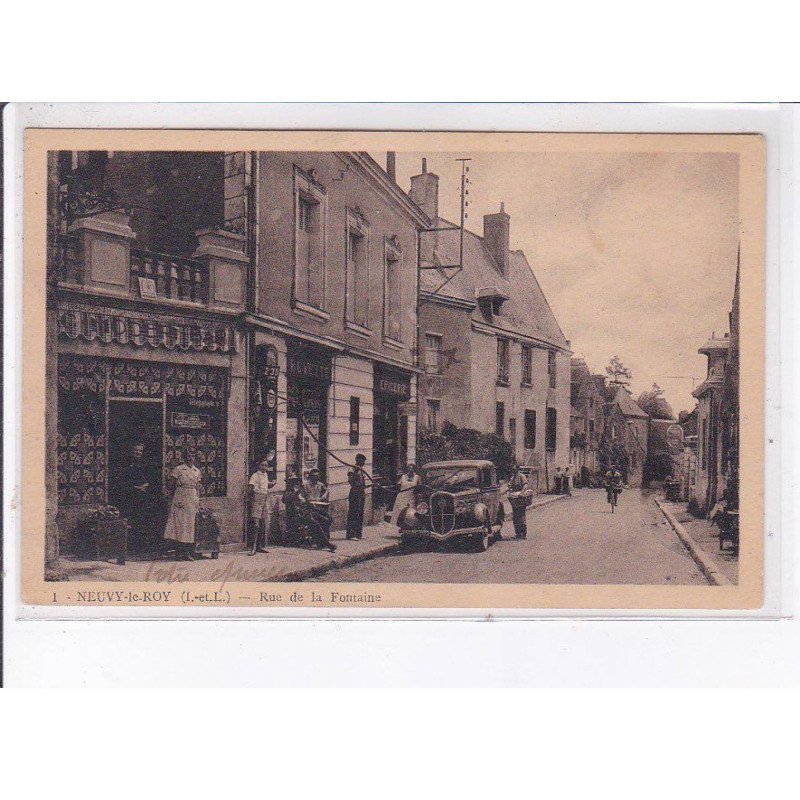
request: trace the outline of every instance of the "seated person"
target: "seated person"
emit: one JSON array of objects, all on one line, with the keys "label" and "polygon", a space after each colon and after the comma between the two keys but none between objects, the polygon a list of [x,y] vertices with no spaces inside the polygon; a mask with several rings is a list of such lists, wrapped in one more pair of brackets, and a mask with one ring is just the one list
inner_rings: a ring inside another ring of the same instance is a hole
[{"label": "seated person", "polygon": [[328,512],[329,495],[327,486],[320,479],[320,472],[317,468],[310,470],[307,481],[304,487],[304,493],[309,503],[310,523],[309,528],[312,536],[317,544],[334,552],[337,547],[330,542],[330,529],[332,520]]}]

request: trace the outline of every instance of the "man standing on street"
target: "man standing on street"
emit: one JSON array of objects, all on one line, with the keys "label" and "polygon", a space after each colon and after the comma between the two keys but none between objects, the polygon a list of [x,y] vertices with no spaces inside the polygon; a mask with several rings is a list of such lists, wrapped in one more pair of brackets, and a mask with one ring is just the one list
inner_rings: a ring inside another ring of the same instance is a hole
[{"label": "man standing on street", "polygon": [[346,535],[346,539],[361,539],[363,535],[363,522],[365,502],[366,474],[363,468],[366,462],[366,456],[360,453],[355,458],[356,465],[348,474],[348,480],[350,485],[348,515]]},{"label": "man standing on street", "polygon": [[561,468],[557,467],[555,471],[554,480],[554,485],[553,494],[561,494],[563,490],[562,477]]},{"label": "man standing on street", "polygon": [[562,492],[564,495],[571,496],[571,469],[569,465],[565,467],[564,472],[562,478]]},{"label": "man standing on street", "polygon": [[153,509],[155,494],[153,490],[156,482],[155,471],[144,457],[145,450],[143,442],[137,442],[133,445],[131,459],[123,475],[121,490],[119,494],[118,504],[122,515],[127,518],[131,531],[130,544],[131,550],[139,552],[147,547],[148,539],[152,539],[152,531]]},{"label": "man standing on street", "polygon": [[515,466],[514,472],[508,486],[508,498],[511,505],[514,528],[516,538],[521,539],[527,539],[527,532],[526,513],[530,500],[530,493],[528,489],[528,483],[526,478],[519,468],[519,466]]},{"label": "man standing on street", "polygon": [[[251,513],[251,517],[253,524],[253,542],[250,554],[254,556],[256,552],[266,552],[266,547],[269,537],[269,530],[271,521],[270,494],[270,489],[274,487],[276,481],[270,480],[268,472],[271,462],[274,458],[274,451],[271,450],[266,458],[262,460],[257,471],[250,477],[249,486]],[[259,546],[263,539],[263,548]]]}]

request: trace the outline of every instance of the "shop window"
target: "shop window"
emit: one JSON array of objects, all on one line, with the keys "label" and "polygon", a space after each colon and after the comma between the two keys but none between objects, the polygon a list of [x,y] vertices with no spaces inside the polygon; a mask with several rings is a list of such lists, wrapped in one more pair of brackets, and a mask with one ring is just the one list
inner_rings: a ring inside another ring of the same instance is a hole
[{"label": "shop window", "polygon": [[326,198],[325,190],[310,176],[295,167],[295,253],[294,298],[296,305],[313,309],[323,310],[325,306],[325,232]]},{"label": "shop window", "polygon": [[428,430],[434,433],[438,433],[439,429],[440,404],[440,400],[436,399],[429,399],[426,401],[427,419],[426,421]]},{"label": "shop window", "polygon": [[[203,493],[207,496],[226,496],[227,406],[228,371],[214,368],[62,355],[59,359],[58,470],[59,502],[65,505],[78,505],[113,501],[119,494],[120,468],[135,442],[144,443],[150,465],[168,475],[188,448],[195,450],[197,467],[201,470]],[[107,482],[110,496],[105,495]]]},{"label": "shop window", "polygon": [[534,410],[526,409],[524,417],[525,430],[524,431],[524,445],[526,449],[534,450],[536,446],[536,411]]},{"label": "shop window", "polygon": [[331,380],[331,365],[330,358],[326,351],[291,345],[287,353],[286,452],[286,474],[305,477],[312,468],[320,469],[322,481],[326,480],[327,401]]},{"label": "shop window", "polygon": [[429,374],[442,374],[443,370],[442,357],[442,336],[438,334],[426,333],[425,338],[425,349],[424,360],[425,372]]},{"label": "shop window", "polygon": [[360,436],[360,398],[354,396],[350,398],[349,425],[349,445],[358,445]]},{"label": "shop window", "polygon": [[388,338],[397,342],[401,341],[401,272],[402,262],[400,249],[394,237],[386,239],[385,248],[385,285],[384,308],[384,335]]},{"label": "shop window", "polygon": [[346,321],[363,329],[369,329],[369,225],[358,210],[349,209],[347,213],[347,228],[346,247],[347,251],[346,278]]},{"label": "shop window", "polygon": [[557,409],[548,407],[546,411],[546,449],[551,452],[556,451],[557,433]]},{"label": "shop window", "polygon": [[556,353],[552,350],[548,350],[548,366],[549,388],[556,388]]},{"label": "shop window", "polygon": [[523,344],[521,352],[522,371],[521,383],[529,387],[532,383],[532,347]]},{"label": "shop window", "polygon": [[496,402],[496,422],[495,431],[498,436],[504,437],[505,433],[505,404],[502,402]]},{"label": "shop window", "polygon": [[506,385],[509,381],[509,365],[510,343],[507,339],[498,338],[497,343],[497,382]]}]

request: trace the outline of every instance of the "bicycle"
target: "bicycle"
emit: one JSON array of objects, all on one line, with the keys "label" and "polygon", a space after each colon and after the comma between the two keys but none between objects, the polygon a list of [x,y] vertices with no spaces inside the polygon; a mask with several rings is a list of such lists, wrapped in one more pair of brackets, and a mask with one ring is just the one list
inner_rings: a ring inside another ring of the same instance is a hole
[{"label": "bicycle", "polygon": [[609,493],[608,491],[607,501],[611,506],[611,514],[615,513],[615,509],[618,503],[619,494],[621,490],[617,488],[613,488]]}]

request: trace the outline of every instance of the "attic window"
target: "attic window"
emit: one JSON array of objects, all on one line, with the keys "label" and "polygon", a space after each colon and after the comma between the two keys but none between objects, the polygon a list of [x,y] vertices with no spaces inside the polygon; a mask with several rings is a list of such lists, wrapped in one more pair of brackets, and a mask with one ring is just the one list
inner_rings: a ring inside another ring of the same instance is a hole
[{"label": "attic window", "polygon": [[501,315],[504,302],[509,299],[507,295],[494,287],[484,287],[476,290],[476,298],[482,313],[487,320],[491,321],[493,317]]}]

